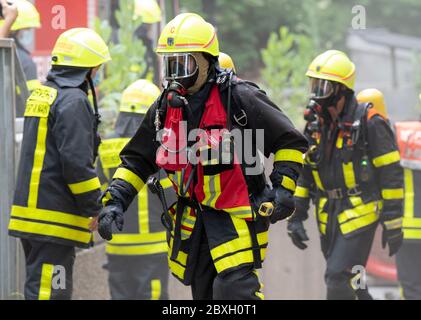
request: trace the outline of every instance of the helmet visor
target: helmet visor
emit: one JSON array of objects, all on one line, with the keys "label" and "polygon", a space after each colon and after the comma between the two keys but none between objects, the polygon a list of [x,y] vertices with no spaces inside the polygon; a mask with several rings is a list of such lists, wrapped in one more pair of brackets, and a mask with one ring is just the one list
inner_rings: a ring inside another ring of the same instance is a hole
[{"label": "helmet visor", "polygon": [[334,87],[332,82],[324,79],[310,78],[310,94],[312,99],[319,99],[326,98],[333,94],[334,90]]},{"label": "helmet visor", "polygon": [[174,80],[186,78],[192,76],[196,71],[198,67],[196,60],[192,54],[188,53],[176,53],[174,54],[170,54],[164,55],[163,59],[164,65],[164,76],[165,80]]}]

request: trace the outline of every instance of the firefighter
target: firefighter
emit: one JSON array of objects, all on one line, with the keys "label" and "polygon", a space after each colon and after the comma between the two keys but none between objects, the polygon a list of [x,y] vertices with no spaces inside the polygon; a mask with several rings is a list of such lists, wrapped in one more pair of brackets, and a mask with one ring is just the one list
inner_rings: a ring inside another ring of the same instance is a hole
[{"label": "firefighter", "polygon": [[[160,216],[162,209],[159,198],[144,187],[127,210],[125,229],[121,232],[114,228],[115,234],[112,241],[107,243],[106,250],[108,262],[106,268],[109,272],[109,286],[112,299],[136,299],[147,300],[168,299],[168,279],[169,275],[166,254],[167,249],[165,229],[161,223]],[[99,156],[98,166],[101,183],[108,183],[120,163],[119,153],[134,134],[141,123],[148,109],[160,94],[159,88],[149,81],[142,79],[133,83],[123,92],[121,101],[120,110],[116,123],[114,131],[108,139],[104,139],[99,149]],[[165,174],[161,172],[157,177],[162,178],[162,185],[173,188]],[[167,199],[175,198],[174,194],[167,193]]]},{"label": "firefighter", "polygon": [[219,57],[218,59],[220,67],[224,69],[231,69],[235,74],[236,70],[235,65],[232,59],[228,54],[221,52],[219,53]]},{"label": "firefighter", "polygon": [[154,33],[154,25],[160,22],[162,18],[162,12],[156,0],[134,0],[134,16],[141,19],[142,23],[139,28],[135,31],[135,35],[142,41],[146,49],[144,56],[146,64],[146,68],[143,73],[142,78],[152,79],[157,84],[159,80],[159,74],[153,71],[154,69],[158,69],[158,61],[157,56],[154,51],[155,36]]},{"label": "firefighter", "polygon": [[22,39],[24,39],[27,32],[34,28],[38,28],[41,26],[39,13],[33,4],[26,0],[17,0],[14,2],[18,10],[18,15],[15,21],[11,27],[11,36],[15,41],[17,54],[27,81],[27,87],[30,92],[34,90],[37,87],[41,85],[40,81],[37,78],[37,70],[36,65],[31,56],[30,52],[22,43]]},{"label": "firefighter", "polygon": [[421,220],[420,207],[421,203],[417,195],[421,193],[421,171],[414,169],[404,168],[405,195],[404,196],[405,206],[403,222],[404,241],[402,246],[396,256],[396,262],[398,274],[398,279],[401,286],[401,295],[403,299],[412,300],[421,300]]},{"label": "firefighter", "polygon": [[[100,183],[94,167],[99,141],[97,130],[99,120],[93,83],[93,79],[100,66],[111,59],[107,46],[101,37],[92,30],[85,28],[75,28],[62,33],[59,37],[52,52],[52,66],[44,85],[34,90],[27,102],[20,162],[9,227],[9,235],[20,238],[25,253],[26,267],[25,299],[70,299],[72,292],[72,276],[75,257],[75,247],[88,248],[93,245],[93,236],[91,231],[94,227],[93,218],[98,215],[100,208],[97,200],[100,195]],[[93,93],[94,109],[88,99],[89,87]]]},{"label": "firefighter", "polygon": [[402,160],[401,162],[404,168],[404,208],[403,227],[404,239],[403,244],[396,256],[396,262],[398,277],[401,287],[401,295],[402,299],[413,300],[421,300],[421,200],[418,196],[421,192],[421,171],[419,165],[420,159],[416,157],[421,147],[417,142],[417,136],[421,131],[421,121],[402,121],[395,123],[395,128]]},{"label": "firefighter", "polygon": [[299,181],[295,195],[296,201],[296,212],[288,222],[288,232],[294,244],[301,249],[305,249],[308,238],[302,222],[307,219],[310,197],[315,204],[317,221],[321,238],[321,248],[327,264],[325,279],[327,287],[327,299],[371,299],[368,290],[361,281],[361,272],[358,268],[366,265],[377,226],[380,222],[383,227],[383,247],[388,243],[390,257],[397,253],[402,241],[402,233],[401,222],[403,210],[403,173],[399,163],[400,158],[392,130],[382,115],[368,104],[358,104],[354,94],[355,66],[345,53],[334,50],[329,50],[315,58],[310,65],[306,74],[310,78],[311,92],[311,99],[305,114],[307,122],[305,133],[310,143],[310,150],[306,155],[304,171]]},{"label": "firefighter", "polygon": [[1,9],[0,16],[0,38],[4,38],[8,37],[10,30],[18,15],[18,11],[17,7],[15,3],[10,4],[5,0],[0,0],[0,5]]},{"label": "firefighter", "polygon": [[[303,163],[303,154],[307,149],[307,142],[286,116],[269,99],[256,85],[238,79],[231,73],[220,69],[218,65],[218,40],[214,27],[197,14],[185,13],[177,16],[164,27],[158,42],[157,52],[163,56],[165,79],[168,83],[161,95],[148,111],[139,129],[120,154],[122,163],[117,170],[102,200],[105,206],[100,214],[98,231],[102,237],[108,240],[112,238],[112,225],[114,221],[119,229],[123,227],[124,213],[134,197],[147,181],[148,177],[162,168],[166,171],[178,195],[177,205],[168,210],[163,220],[167,229],[168,261],[171,273],[185,285],[191,285],[193,299],[263,299],[257,271],[264,259],[268,240],[267,235],[269,224],[290,216],[294,210],[293,191]],[[258,150],[267,157],[273,152],[275,161],[271,177],[273,189],[267,186],[259,157],[239,161],[246,148],[255,156]],[[238,138],[234,140],[231,134],[236,129],[244,132],[249,129],[247,137],[264,140],[261,144],[245,141],[240,153]]]}]

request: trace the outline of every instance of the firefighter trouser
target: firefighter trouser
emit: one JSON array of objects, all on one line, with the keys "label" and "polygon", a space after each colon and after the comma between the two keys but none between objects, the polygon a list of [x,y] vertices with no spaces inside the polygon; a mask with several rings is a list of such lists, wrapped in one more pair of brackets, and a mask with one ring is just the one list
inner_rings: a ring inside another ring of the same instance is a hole
[{"label": "firefighter trouser", "polygon": [[421,241],[411,243],[404,241],[396,256],[396,262],[398,274],[398,278],[402,288],[402,298],[409,300],[421,300]]},{"label": "firefighter trouser", "polygon": [[155,254],[153,255],[137,255],[133,256],[113,255],[108,255],[108,263],[105,268],[109,271],[108,281],[112,300],[168,300],[168,283],[169,273],[166,254]]},{"label": "firefighter trouser", "polygon": [[67,246],[45,242],[23,239],[21,239],[26,261],[26,278],[24,292],[25,299],[30,300],[70,300],[72,295],[72,285],[73,267],[75,259],[75,248],[71,246]]},{"label": "firefighter trouser", "polygon": [[193,300],[259,300],[264,297],[260,292],[261,286],[257,272],[252,265],[246,265],[223,274],[218,274],[215,268],[210,252],[208,238],[212,239],[212,235],[206,235],[206,231],[202,229],[202,234],[200,238],[200,245],[197,257],[197,262],[194,271],[191,286]]},{"label": "firefighter trouser", "polygon": [[362,267],[365,268],[373,242],[377,224],[375,224],[370,228],[349,238],[344,238],[337,224],[333,221],[334,224],[326,236],[321,238],[322,249],[326,262],[325,282],[327,286],[327,300],[353,300],[357,299],[364,300],[373,299],[368,292],[366,284],[361,281],[362,271]]}]

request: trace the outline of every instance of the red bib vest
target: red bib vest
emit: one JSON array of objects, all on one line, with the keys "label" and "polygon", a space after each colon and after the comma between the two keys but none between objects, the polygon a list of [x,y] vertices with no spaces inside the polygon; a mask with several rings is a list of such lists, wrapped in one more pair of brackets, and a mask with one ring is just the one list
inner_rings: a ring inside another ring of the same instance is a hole
[{"label": "red bib vest", "polygon": [[[218,86],[215,85],[212,89],[209,97],[205,105],[205,109],[199,125],[199,134],[195,136],[196,142],[190,149],[190,154],[194,151],[197,158],[195,170],[193,164],[187,161],[188,155],[185,125],[181,124],[182,118],[182,109],[168,106],[164,126],[162,141],[157,153],[156,162],[158,166],[166,170],[170,179],[179,195],[195,199],[200,204],[218,210],[225,211],[238,217],[249,220],[253,218],[246,181],[236,155],[234,153],[234,161],[230,163],[224,163],[220,160],[221,144],[226,132],[227,115],[221,100]],[[187,190],[184,190],[192,173],[197,176],[192,178]]]}]

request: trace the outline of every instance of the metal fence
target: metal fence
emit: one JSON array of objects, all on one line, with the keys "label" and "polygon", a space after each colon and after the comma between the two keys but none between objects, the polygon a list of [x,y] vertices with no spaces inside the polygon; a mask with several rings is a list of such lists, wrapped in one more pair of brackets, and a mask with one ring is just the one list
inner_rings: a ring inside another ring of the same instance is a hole
[{"label": "metal fence", "polygon": [[10,39],[0,39],[0,179],[1,183],[0,196],[0,299],[18,299],[22,297],[22,288],[24,280],[23,271],[24,264],[23,257],[20,246],[17,240],[8,236],[8,225],[10,208],[12,204],[19,149],[19,137],[22,130],[22,119],[16,119],[16,113],[21,114],[24,108],[24,104],[28,96],[28,92],[26,88],[26,80],[19,62],[16,55],[14,41]]}]

